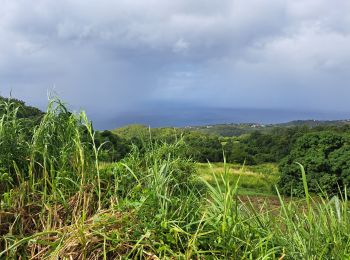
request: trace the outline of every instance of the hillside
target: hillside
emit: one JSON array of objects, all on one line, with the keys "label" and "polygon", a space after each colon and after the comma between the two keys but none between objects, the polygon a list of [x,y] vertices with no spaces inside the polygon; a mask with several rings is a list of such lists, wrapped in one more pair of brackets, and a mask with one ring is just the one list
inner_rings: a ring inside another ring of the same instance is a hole
[{"label": "hillside", "polygon": [[[225,137],[239,136],[257,131],[265,133],[271,132],[273,130],[279,128],[308,127],[308,128],[327,127],[341,127],[350,125],[350,120],[345,119],[343,120],[296,120],[284,123],[271,124],[249,123],[240,123],[220,124],[216,124],[200,126],[190,126],[175,128],[167,127],[151,128],[154,129],[166,129],[174,131],[174,129],[177,129],[185,131],[196,131],[207,134],[213,134]],[[128,125],[118,128],[111,130],[115,133],[124,136],[133,136],[137,133],[143,132],[144,134],[148,132],[148,127],[144,125],[138,125]]]},{"label": "hillside", "polygon": [[29,106],[23,101],[18,99],[11,98],[7,98],[0,96],[0,104],[2,104],[0,107],[0,115],[2,115],[5,109],[4,104],[8,102],[7,101],[11,100],[15,105],[15,106],[19,108],[18,111],[18,117],[21,118],[37,118],[43,115],[44,113],[39,109],[35,107]]},{"label": "hillside", "polygon": [[[241,137],[225,138],[196,131],[186,131],[181,139],[177,139],[172,128],[149,129],[142,126],[130,126],[119,130],[121,138],[108,131],[95,133],[85,113],[70,113],[58,99],[50,101],[41,123],[28,132],[23,126],[24,118],[18,118],[15,106],[0,101],[0,106],[7,112],[0,122],[0,259],[204,259],[349,259],[350,212],[346,187],[350,187],[349,170],[350,140],[348,135],[329,131],[304,133],[304,128],[283,128],[267,133],[256,131]],[[23,116],[40,115],[39,110],[28,108],[21,103]],[[151,138],[142,141],[143,134]],[[306,166],[295,165],[296,160]]]},{"label": "hillside", "polygon": [[274,124],[247,123],[239,123],[206,125],[207,126],[189,126],[182,128],[184,129],[194,131],[199,131],[203,133],[210,134],[214,134],[225,137],[239,136],[245,134],[251,133],[255,131],[265,132],[265,133],[277,128],[307,127],[311,128],[322,127],[339,127],[346,126],[350,125],[350,120],[295,120],[290,122]]}]

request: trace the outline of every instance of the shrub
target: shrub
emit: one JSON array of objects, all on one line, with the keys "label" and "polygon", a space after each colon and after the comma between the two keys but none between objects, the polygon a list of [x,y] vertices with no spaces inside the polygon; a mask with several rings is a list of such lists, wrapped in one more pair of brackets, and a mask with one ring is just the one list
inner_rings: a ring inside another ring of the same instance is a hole
[{"label": "shrub", "polygon": [[294,162],[298,162],[304,165],[307,175],[307,180],[310,192],[317,193],[335,194],[350,183],[350,149],[347,138],[339,134],[328,132],[320,132],[306,134],[297,140],[291,152],[286,158],[282,160],[279,166],[281,177],[279,183],[280,190],[286,194],[299,196],[303,194],[303,187],[300,175],[300,169]]}]

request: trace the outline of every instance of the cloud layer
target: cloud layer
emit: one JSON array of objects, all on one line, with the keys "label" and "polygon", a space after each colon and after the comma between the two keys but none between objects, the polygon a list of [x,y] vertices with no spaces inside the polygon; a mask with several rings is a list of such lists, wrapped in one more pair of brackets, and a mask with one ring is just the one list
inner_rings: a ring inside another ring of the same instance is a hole
[{"label": "cloud layer", "polygon": [[178,107],[289,109],[295,110],[338,112],[342,115],[350,110],[350,104],[347,100],[350,95],[350,2],[346,0],[327,1],[323,0],[230,0],[215,1],[209,0],[181,0],[175,1],[153,0],[143,1],[133,0],[67,1],[52,1],[0,0],[0,94],[7,95],[12,90],[13,95],[24,99],[34,105],[44,106],[47,90],[54,90],[74,108],[85,108],[95,121],[105,122],[132,112],[141,115],[143,111],[152,107],[155,114],[167,103],[173,112]]}]

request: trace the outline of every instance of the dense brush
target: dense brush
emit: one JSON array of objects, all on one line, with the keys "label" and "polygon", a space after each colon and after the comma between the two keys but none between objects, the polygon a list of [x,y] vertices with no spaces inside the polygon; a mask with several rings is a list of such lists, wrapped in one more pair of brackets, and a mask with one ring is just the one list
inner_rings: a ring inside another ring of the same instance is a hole
[{"label": "dense brush", "polygon": [[191,259],[195,258],[274,259],[346,259],[350,257],[350,218],[346,190],[343,197],[323,198],[311,197],[308,193],[305,174],[302,167],[302,177],[304,184],[305,199],[296,201],[279,197],[280,205],[273,209],[267,205],[262,205],[258,208],[248,201],[242,202],[237,194],[240,183],[238,178],[233,183],[225,163],[223,174],[213,174],[213,181],[209,182],[198,177],[194,163],[183,155],[185,144],[181,138],[171,144],[160,142],[145,143],[142,149],[134,146],[128,156],[120,161],[101,165],[99,161],[101,147],[95,144],[93,127],[84,113],[71,114],[60,100],[54,99],[49,102],[47,111],[38,124],[29,126],[17,114],[18,108],[9,100],[1,104],[3,115],[0,120],[0,259],[96,259],[141,258],[151,259],[168,258]]}]

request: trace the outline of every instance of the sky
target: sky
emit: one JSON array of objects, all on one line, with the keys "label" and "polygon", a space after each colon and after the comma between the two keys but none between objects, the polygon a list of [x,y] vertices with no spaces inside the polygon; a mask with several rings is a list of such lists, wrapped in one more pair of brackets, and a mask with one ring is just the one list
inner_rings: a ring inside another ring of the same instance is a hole
[{"label": "sky", "polygon": [[84,109],[98,128],[105,129],[132,123],[141,123],[155,126],[242,122],[280,122],[295,119],[329,119],[350,118],[350,0],[180,0],[62,0],[58,1],[38,0],[0,0],[0,95],[6,96],[10,95],[24,100],[29,104],[45,109],[48,93],[53,93],[63,99],[72,110]]}]

